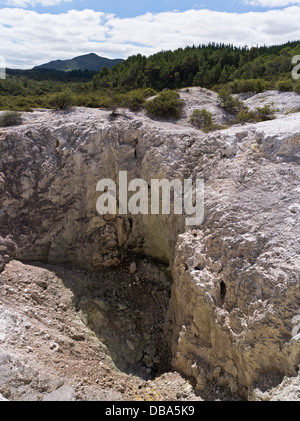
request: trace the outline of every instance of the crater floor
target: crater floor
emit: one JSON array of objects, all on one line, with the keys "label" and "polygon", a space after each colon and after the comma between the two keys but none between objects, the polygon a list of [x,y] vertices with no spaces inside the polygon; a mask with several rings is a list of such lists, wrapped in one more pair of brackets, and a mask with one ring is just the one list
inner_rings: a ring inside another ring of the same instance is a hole
[{"label": "crater floor", "polygon": [[145,264],[148,269],[147,277],[152,279],[152,292],[144,283],[145,279],[138,268],[133,275],[126,265],[99,273],[89,273],[66,267],[54,265],[23,264],[17,261],[11,261],[0,276],[0,395],[9,400],[77,401],[88,400],[163,400],[167,401],[186,400],[202,400],[194,395],[192,385],[177,373],[166,371],[168,367],[168,353],[163,345],[167,342],[162,340],[164,318],[168,296],[161,289],[161,281],[156,277],[161,273],[152,263],[144,259],[137,264],[142,269]]}]

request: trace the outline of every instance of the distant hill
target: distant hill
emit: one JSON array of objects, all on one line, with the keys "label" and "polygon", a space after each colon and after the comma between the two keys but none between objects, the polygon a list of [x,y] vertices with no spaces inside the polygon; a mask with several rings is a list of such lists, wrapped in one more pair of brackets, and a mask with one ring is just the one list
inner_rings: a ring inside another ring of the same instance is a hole
[{"label": "distant hill", "polygon": [[90,53],[90,54],[79,56],[69,60],[59,60],[53,61],[39,66],[35,66],[33,70],[40,69],[46,69],[62,71],[66,72],[74,70],[79,70],[100,71],[105,65],[110,69],[115,65],[123,62],[125,60],[119,59],[110,59],[101,57],[94,53]]}]

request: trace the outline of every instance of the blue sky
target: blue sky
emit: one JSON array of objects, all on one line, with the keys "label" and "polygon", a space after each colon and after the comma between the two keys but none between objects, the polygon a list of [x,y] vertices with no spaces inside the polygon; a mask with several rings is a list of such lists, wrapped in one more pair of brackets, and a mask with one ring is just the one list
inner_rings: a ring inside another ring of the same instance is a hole
[{"label": "blue sky", "polygon": [[0,58],[5,59],[8,67],[21,68],[29,68],[55,59],[67,59],[92,52],[111,58],[126,58],[131,55],[139,53],[149,55],[162,50],[173,50],[177,48],[211,42],[223,42],[238,45],[266,45],[283,43],[289,41],[300,40],[300,0],[230,0],[226,1],[214,0],[210,1],[152,0],[143,1],[131,0],[0,0]]},{"label": "blue sky", "polygon": [[127,17],[132,17],[144,14],[148,12],[157,13],[176,10],[181,11],[192,9],[199,9],[203,8],[227,12],[242,12],[267,10],[270,7],[253,6],[241,0],[231,0],[227,1],[215,0],[201,2],[182,0],[148,0],[144,1],[132,0],[99,0],[75,0],[68,2],[63,2],[58,5],[44,7],[38,4],[34,6],[28,6],[28,9],[35,10],[43,14],[47,8],[50,13],[60,13],[65,12],[71,9],[81,10],[86,9],[91,9],[108,13],[112,13],[122,18]]}]

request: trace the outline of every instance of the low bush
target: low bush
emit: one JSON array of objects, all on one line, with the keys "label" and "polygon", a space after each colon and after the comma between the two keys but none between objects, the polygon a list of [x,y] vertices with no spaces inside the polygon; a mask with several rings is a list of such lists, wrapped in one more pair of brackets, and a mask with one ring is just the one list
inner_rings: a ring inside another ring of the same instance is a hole
[{"label": "low bush", "polygon": [[150,88],[145,88],[143,89],[142,90],[142,91],[144,98],[148,98],[154,96],[158,95],[157,94],[157,93],[154,89]]},{"label": "low bush", "polygon": [[131,91],[127,93],[126,98],[126,106],[132,111],[138,111],[144,106],[145,102],[145,98],[142,91],[140,90],[134,90],[136,91]]},{"label": "low bush", "polygon": [[157,95],[156,91],[150,88],[145,88],[143,89],[137,89],[130,91],[125,94],[126,99],[125,100],[125,106],[131,110],[132,111],[138,111],[145,106],[146,99]]},{"label": "low bush", "polygon": [[7,111],[0,115],[0,127],[6,127],[20,125],[22,124],[22,114],[18,112],[12,111]]},{"label": "low bush", "polygon": [[270,105],[266,105],[263,107],[258,107],[256,110],[259,120],[260,121],[265,121],[274,119],[275,117],[274,113],[275,111],[276,110],[272,109]]},{"label": "low bush", "polygon": [[254,81],[254,91],[257,93],[261,93],[267,90],[268,87],[266,82],[262,79],[257,79],[255,80]]},{"label": "low bush", "polygon": [[300,94],[300,81],[298,81],[294,86],[294,92],[297,92],[295,93]]},{"label": "low bush", "polygon": [[260,122],[274,119],[275,118],[274,113],[275,111],[269,105],[265,105],[265,106],[260,108],[260,107],[256,108],[256,110],[251,111],[247,108],[246,108],[239,112],[236,123],[247,122]]},{"label": "low bush", "polygon": [[190,117],[190,121],[192,125],[207,132],[214,129],[215,127],[212,117],[212,113],[205,109],[195,109]]},{"label": "low bush", "polygon": [[63,91],[54,95],[50,100],[50,106],[56,109],[57,110],[63,110],[68,108],[72,106],[74,101],[73,97],[71,92],[67,91]]},{"label": "low bush", "polygon": [[240,111],[237,118],[237,123],[246,122],[258,122],[258,116],[256,112],[255,111],[251,111],[247,109]]},{"label": "low bush", "polygon": [[293,91],[293,83],[291,81],[287,80],[281,80],[276,83],[276,89],[281,92],[289,92]]},{"label": "low bush", "polygon": [[229,113],[237,115],[240,111],[242,111],[245,107],[243,103],[239,98],[235,97],[232,96],[228,88],[224,88],[219,91],[219,98],[221,102],[221,106]]},{"label": "low bush", "polygon": [[167,90],[166,91],[162,91],[159,95],[152,99],[146,102],[145,106],[148,114],[153,117],[166,118],[174,118],[178,119],[181,115],[184,102],[180,100],[179,95],[176,91]]},{"label": "low bush", "polygon": [[243,93],[252,92],[261,93],[265,91],[266,89],[266,84],[264,80],[260,79],[249,79],[245,80],[241,79],[238,79],[229,84],[232,93]]}]

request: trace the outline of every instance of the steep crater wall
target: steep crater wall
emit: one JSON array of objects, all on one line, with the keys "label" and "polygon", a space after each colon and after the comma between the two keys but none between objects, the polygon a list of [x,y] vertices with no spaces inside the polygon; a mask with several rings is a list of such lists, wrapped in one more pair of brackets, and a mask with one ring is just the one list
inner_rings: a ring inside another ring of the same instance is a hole
[{"label": "steep crater wall", "polygon": [[79,122],[70,122],[74,116],[67,115],[64,120],[54,121],[52,128],[48,123],[5,134],[1,141],[2,205],[2,236],[13,235],[17,244],[16,257],[24,261],[37,260],[64,263],[72,263],[87,269],[98,269],[118,264],[124,258],[126,250],[145,253],[167,263],[171,261],[178,234],[184,231],[183,217],[146,216],[140,217],[109,215],[102,217],[96,211],[96,201],[100,194],[95,190],[99,180],[110,178],[118,185],[119,171],[127,171],[129,180],[141,178],[151,183],[151,176],[155,178],[168,178],[168,162],[161,162],[159,145],[163,144],[163,139],[153,137],[153,133],[147,134],[147,129],[140,129],[140,122],[122,122],[115,124],[109,124],[106,119],[101,122],[87,122],[79,118]]}]

